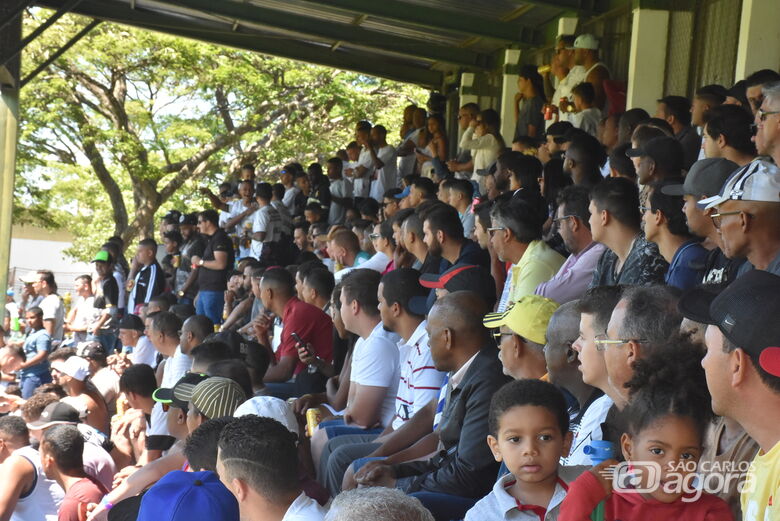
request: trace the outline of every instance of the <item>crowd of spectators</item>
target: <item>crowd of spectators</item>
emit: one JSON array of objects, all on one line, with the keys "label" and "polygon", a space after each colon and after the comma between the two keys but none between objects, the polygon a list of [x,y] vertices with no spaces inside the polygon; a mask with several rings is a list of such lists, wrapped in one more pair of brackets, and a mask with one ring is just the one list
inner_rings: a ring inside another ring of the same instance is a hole
[{"label": "crowd of spectators", "polygon": [[707,84],[690,100],[679,95],[660,98],[653,118],[641,108],[613,111],[606,83],[610,78],[593,35],[560,38],[550,73],[523,66],[519,77],[514,140],[505,146],[498,111],[469,104],[459,108],[459,137],[449,136],[441,114],[409,105],[397,136],[364,120],[355,125],[355,139],[323,163],[291,164],[258,176],[253,164],[205,195],[211,207],[168,211],[156,235],[130,245],[113,236],[93,256],[94,271],[76,278],[74,299],[66,305],[50,270],[26,274],[18,301],[9,290],[0,356],[0,520],[354,520],[644,520],[657,519],[769,521],[780,518],[780,121],[780,74],[759,70],[731,88]]}]

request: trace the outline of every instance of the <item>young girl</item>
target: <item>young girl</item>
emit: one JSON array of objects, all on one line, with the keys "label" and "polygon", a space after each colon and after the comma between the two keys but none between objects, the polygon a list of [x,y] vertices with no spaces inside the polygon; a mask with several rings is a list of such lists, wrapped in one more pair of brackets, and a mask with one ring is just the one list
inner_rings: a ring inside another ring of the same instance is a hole
[{"label": "young girl", "polygon": [[630,403],[623,412],[628,422],[628,428],[621,438],[620,443],[625,462],[619,465],[613,460],[608,460],[581,475],[571,486],[561,508],[559,521],[675,520],[696,521],[733,521],[733,516],[727,504],[718,497],[694,489],[694,474],[703,449],[702,445],[706,430],[712,418],[710,399],[701,364],[701,354],[693,343],[682,339],[646,359],[636,362],[634,376],[627,384],[630,392]]}]

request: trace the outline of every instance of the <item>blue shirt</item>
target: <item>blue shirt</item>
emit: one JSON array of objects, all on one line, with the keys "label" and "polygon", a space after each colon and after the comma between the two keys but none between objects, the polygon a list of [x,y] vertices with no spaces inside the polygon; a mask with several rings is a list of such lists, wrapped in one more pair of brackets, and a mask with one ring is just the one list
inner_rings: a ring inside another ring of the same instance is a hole
[{"label": "blue shirt", "polygon": [[[48,353],[51,349],[51,338],[45,328],[30,333],[25,340],[23,347],[26,359],[29,360],[37,354],[43,351]],[[20,371],[21,376],[39,375],[48,373],[50,368],[48,360],[44,359],[43,361],[33,366],[28,367]]]},{"label": "blue shirt", "polygon": [[691,239],[683,244],[675,253],[665,276],[665,280],[666,284],[684,290],[691,289],[701,282],[706,260],[709,252],[695,239]]}]

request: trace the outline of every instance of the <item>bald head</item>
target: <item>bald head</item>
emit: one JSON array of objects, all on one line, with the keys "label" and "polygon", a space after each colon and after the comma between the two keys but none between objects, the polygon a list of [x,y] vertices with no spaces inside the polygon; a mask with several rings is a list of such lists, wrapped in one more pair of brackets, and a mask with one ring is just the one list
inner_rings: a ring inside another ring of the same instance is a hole
[{"label": "bald head", "polygon": [[437,300],[430,314],[435,314],[445,327],[451,330],[457,337],[462,338],[484,339],[487,333],[482,323],[482,319],[487,311],[484,299],[474,292],[470,291],[458,291],[448,294]]}]

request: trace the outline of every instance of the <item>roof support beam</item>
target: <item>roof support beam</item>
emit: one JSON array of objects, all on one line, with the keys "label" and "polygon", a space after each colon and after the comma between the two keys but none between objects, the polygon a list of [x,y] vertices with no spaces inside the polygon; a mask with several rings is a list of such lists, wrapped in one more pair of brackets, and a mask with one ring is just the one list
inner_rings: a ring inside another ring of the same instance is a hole
[{"label": "roof support beam", "polygon": [[20,81],[20,88],[22,88],[30,81],[35,78],[38,74],[44,70],[80,40],[95,27],[101,23],[99,20],[92,20],[91,22],[53,53],[48,58]]},{"label": "roof support beam", "polygon": [[[443,78],[440,72],[392,60],[385,60],[369,53],[349,52],[339,51],[331,52],[327,46],[319,46],[300,42],[290,39],[270,38],[260,33],[254,33],[244,30],[233,32],[230,24],[199,22],[189,25],[180,17],[161,14],[140,8],[130,9],[126,3],[107,0],[83,0],[74,12],[99,19],[217,44],[331,67],[354,71],[379,77],[431,87],[439,87]],[[38,0],[37,4],[56,9],[66,0]]]},{"label": "roof support beam", "polygon": [[281,30],[299,35],[329,40],[329,44],[340,42],[366,48],[378,49],[402,55],[467,67],[487,68],[491,65],[489,56],[453,46],[445,46],[367,29],[356,25],[331,23],[314,17],[297,15],[248,3],[241,3],[231,0],[223,0],[216,2],[212,0],[160,0],[163,2],[175,6],[193,9],[214,15],[226,17],[242,22],[266,26],[272,30]]},{"label": "roof support beam", "polygon": [[16,57],[30,43],[64,15],[78,5],[81,0],[69,0],[61,5],[54,14],[53,14],[32,31],[29,35],[22,39],[18,46],[4,56],[1,65],[5,65],[10,60]]},{"label": "roof support beam", "polygon": [[464,37],[471,36],[482,37],[514,44],[533,45],[537,43],[535,29],[508,22],[504,22],[473,15],[464,16],[458,13],[420,4],[415,4],[399,1],[377,0],[303,0],[308,3],[327,8],[337,8],[352,12],[359,13],[409,24],[430,29],[461,33]]}]

